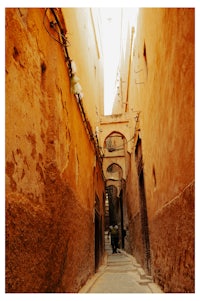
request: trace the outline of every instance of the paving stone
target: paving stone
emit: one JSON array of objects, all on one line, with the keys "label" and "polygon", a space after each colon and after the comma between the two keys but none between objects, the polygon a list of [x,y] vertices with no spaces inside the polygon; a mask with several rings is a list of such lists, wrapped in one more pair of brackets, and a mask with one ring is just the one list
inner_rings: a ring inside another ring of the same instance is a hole
[{"label": "paving stone", "polygon": [[91,288],[88,293],[151,293],[151,291],[149,287],[144,287],[138,284],[136,280],[135,279],[135,273],[113,273],[106,272],[99,277],[95,283]]},{"label": "paving stone", "polygon": [[111,247],[107,252],[107,257],[106,264],[100,267],[99,271],[94,275],[78,293],[162,293],[161,289],[157,285],[153,283],[151,276],[145,274],[145,272],[137,262],[135,258],[123,251],[119,252],[121,253],[112,254]]}]

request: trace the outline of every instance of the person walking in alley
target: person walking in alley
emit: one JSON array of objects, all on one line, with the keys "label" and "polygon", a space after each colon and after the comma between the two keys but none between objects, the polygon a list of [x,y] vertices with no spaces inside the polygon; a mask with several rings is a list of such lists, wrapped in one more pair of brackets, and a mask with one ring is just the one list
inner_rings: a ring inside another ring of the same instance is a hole
[{"label": "person walking in alley", "polygon": [[119,237],[118,226],[116,225],[112,225],[114,226],[110,226],[111,240],[112,249],[113,253],[117,253],[117,250],[119,241]]}]

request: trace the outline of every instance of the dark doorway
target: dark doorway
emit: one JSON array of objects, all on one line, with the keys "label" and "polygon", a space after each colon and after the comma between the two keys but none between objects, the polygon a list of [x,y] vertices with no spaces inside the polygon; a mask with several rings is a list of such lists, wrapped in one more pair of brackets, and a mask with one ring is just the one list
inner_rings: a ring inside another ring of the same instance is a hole
[{"label": "dark doorway", "polygon": [[95,209],[95,270],[96,272],[99,266],[100,254],[100,241],[101,237],[100,224],[100,218],[98,213]]},{"label": "dark doorway", "polygon": [[121,236],[122,248],[123,250],[125,245],[124,244],[125,233],[124,226],[123,211],[123,190],[121,190],[120,195],[120,204],[121,220]]},{"label": "dark doorway", "polygon": [[145,191],[144,182],[143,168],[139,176],[139,184],[140,202],[141,221],[142,227],[142,236],[144,248],[145,256],[145,262],[148,273],[151,273],[151,265],[150,246],[149,235],[148,220],[146,202]]},{"label": "dark doorway", "polygon": [[149,233],[148,222],[148,218],[146,202],[145,188],[144,177],[143,164],[142,149],[142,145],[141,140],[142,139],[138,138],[135,154],[136,158],[137,169],[138,175],[139,188],[140,206],[141,227],[142,229],[142,242],[143,240],[144,253],[145,267],[148,273],[151,274],[151,261],[150,246]]}]

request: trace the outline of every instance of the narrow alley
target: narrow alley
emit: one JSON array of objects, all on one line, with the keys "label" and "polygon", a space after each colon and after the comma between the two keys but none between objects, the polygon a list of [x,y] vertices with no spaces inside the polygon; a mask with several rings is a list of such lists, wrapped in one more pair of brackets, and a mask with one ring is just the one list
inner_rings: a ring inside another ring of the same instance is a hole
[{"label": "narrow alley", "polygon": [[[5,12],[5,293],[54,293],[58,294],[109,293],[163,293],[195,293],[195,136],[194,132],[195,102],[195,7],[150,8],[120,7],[52,7],[48,8],[6,7]],[[112,103],[111,112],[107,112],[108,103]],[[115,254],[115,247],[121,252]],[[110,233],[109,238],[104,233]]]},{"label": "narrow alley", "polygon": [[154,283],[151,276],[147,275],[142,268],[138,263],[135,258],[119,248],[118,253],[114,254],[112,252],[110,237],[108,240],[106,232],[105,235],[105,242],[106,258],[106,262],[100,267],[98,271],[81,289],[78,293],[163,293],[159,286]]}]

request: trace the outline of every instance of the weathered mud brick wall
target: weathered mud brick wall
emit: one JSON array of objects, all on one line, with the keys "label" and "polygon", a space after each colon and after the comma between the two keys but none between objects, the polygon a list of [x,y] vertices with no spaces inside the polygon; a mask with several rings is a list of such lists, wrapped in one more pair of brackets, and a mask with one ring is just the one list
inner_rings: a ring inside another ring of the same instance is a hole
[{"label": "weathered mud brick wall", "polygon": [[6,12],[6,292],[28,293],[45,292],[76,292],[94,271],[95,267],[94,240],[94,204],[96,192],[101,202],[104,187],[101,172],[96,160],[93,146],[87,135],[75,98],[71,95],[69,77],[62,46],[51,37],[59,38],[45,17],[45,9],[14,9],[8,8]]},{"label": "weathered mud brick wall", "polygon": [[[152,225],[151,237],[152,245],[153,272],[157,283],[163,288],[165,292],[183,292],[188,293],[194,291],[194,202],[192,201],[194,198],[194,183],[190,184],[183,192],[170,202],[168,203],[159,210],[153,220]],[[162,231],[159,231],[161,227]]]}]

